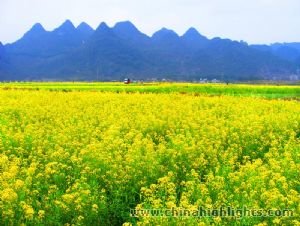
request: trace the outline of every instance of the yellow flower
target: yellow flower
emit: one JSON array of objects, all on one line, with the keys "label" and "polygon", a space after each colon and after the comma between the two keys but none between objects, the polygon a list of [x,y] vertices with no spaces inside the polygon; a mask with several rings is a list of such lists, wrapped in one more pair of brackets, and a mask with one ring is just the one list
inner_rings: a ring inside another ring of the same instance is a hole
[{"label": "yellow flower", "polygon": [[19,179],[17,179],[15,183],[15,187],[17,191],[18,190],[22,188],[23,188],[24,184],[24,181],[23,181]]},{"label": "yellow flower", "polygon": [[63,201],[69,204],[73,202],[74,198],[75,198],[73,194],[66,194],[62,195],[62,197]]},{"label": "yellow flower", "polygon": [[32,219],[34,215],[34,210],[30,205],[26,204],[23,206],[23,208],[26,220],[27,219]]},{"label": "yellow flower", "polygon": [[38,216],[40,219],[44,218],[45,214],[45,211],[43,210],[39,210],[38,212]]},{"label": "yellow flower", "polygon": [[[274,100],[250,97],[216,96],[194,93],[155,93],[73,92],[61,92],[14,90],[2,90],[3,84],[0,84],[0,208],[2,212],[1,221],[13,224],[46,222],[50,224],[63,224],[62,215],[72,215],[69,225],[87,223],[101,211],[105,222],[109,222],[111,205],[116,205],[122,215],[128,215],[128,206],[139,210],[157,208],[196,211],[199,206],[212,209],[225,205],[239,207],[243,204],[250,208],[265,209],[277,208],[294,210],[294,218],[269,219],[265,222],[254,219],[246,219],[248,224],[260,223],[260,225],[274,224],[299,225],[298,217],[300,201],[298,187],[299,155],[297,151],[299,146],[300,106],[296,100]],[[130,90],[152,88],[159,92],[161,87],[171,90],[175,88],[208,90],[221,89],[261,90],[299,91],[298,86],[282,88],[278,86],[175,84],[165,83],[161,85],[153,84],[128,86]],[[210,223],[231,225],[237,222],[231,218],[224,219],[194,218],[158,218],[146,216],[135,219],[136,225],[206,225]],[[123,88],[120,84],[84,83],[41,83],[15,83],[5,85],[29,88],[34,85],[56,88],[68,87],[87,88],[91,86],[108,89]],[[47,212],[57,214],[54,223]],[[140,199],[136,206],[131,205]]]},{"label": "yellow flower", "polygon": [[2,201],[9,202],[13,202],[17,200],[18,199],[18,195],[17,194],[14,190],[10,188],[7,188],[5,189],[0,192],[1,196],[0,196]]},{"label": "yellow flower", "polygon": [[92,211],[96,212],[97,214],[98,210],[98,205],[97,204],[93,204],[92,207]]},{"label": "yellow flower", "polygon": [[81,215],[80,216],[79,215],[77,219],[79,220],[77,221],[80,221],[84,220],[84,217]]},{"label": "yellow flower", "polygon": [[123,226],[132,226],[132,224],[128,222],[126,222],[121,225]]}]

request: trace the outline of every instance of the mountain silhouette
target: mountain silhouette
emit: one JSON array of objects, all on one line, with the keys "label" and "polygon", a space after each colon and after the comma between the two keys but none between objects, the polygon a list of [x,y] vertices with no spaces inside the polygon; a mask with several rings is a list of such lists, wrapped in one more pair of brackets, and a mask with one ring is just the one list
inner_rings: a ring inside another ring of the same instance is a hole
[{"label": "mountain silhouette", "polygon": [[289,79],[291,75],[295,77],[300,70],[300,43],[277,43],[270,45],[249,45],[243,41],[233,41],[229,39],[214,38],[210,39],[199,33],[195,28],[191,27],[181,36],[172,30],[163,28],[156,32],[150,37],[138,30],[134,24],[129,21],[118,22],[112,28],[103,21],[95,30],[83,21],[79,26],[75,27],[70,20],[67,20],[57,28],[52,31],[46,31],[40,23],[36,23],[22,38],[13,43],[4,45],[0,44],[0,80],[119,80],[125,77],[145,80],[155,78],[160,79],[165,78],[175,80],[197,80],[201,78],[216,79],[227,81],[235,81],[265,79]]},{"label": "mountain silhouette", "polygon": [[77,31],[81,37],[82,41],[84,42],[93,34],[94,30],[93,28],[86,23],[84,22],[83,22],[76,28],[77,30]]},{"label": "mountain silhouette", "polygon": [[197,49],[204,48],[209,42],[209,40],[204,36],[199,33],[195,28],[192,27],[188,29],[181,38],[187,47],[193,49]]}]

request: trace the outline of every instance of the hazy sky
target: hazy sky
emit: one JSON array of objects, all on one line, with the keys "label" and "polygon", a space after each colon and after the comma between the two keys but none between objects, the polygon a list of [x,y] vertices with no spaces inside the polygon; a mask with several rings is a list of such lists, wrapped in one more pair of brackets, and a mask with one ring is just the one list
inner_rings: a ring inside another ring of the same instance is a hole
[{"label": "hazy sky", "polygon": [[191,26],[195,27],[201,33],[210,38],[217,36],[237,40],[244,40],[250,43],[263,43],[286,42],[300,41],[300,0],[153,0],[149,1],[139,0],[0,0],[0,40],[4,43],[12,42],[20,38],[25,32],[31,28],[34,23],[39,22],[44,26],[46,30],[52,30],[69,18],[76,26],[83,20],[95,28],[103,21],[107,22],[109,26],[113,26],[118,21],[130,20],[136,25],[139,30],[149,35],[158,30],[162,27],[166,27],[174,30],[181,35]]}]

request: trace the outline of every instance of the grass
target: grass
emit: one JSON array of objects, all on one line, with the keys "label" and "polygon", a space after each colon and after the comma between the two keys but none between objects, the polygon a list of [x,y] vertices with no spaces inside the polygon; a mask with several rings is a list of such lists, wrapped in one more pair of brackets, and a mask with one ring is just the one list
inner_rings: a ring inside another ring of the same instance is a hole
[{"label": "grass", "polygon": [[0,83],[0,89],[11,89],[34,90],[66,91],[90,91],[113,92],[124,92],[133,93],[137,92],[142,93],[165,93],[198,94],[218,96],[222,95],[237,96],[252,97],[275,98],[291,98],[300,99],[300,85],[283,85],[241,84],[208,84],[186,83],[133,83],[128,85],[118,82],[15,82],[13,83]]}]

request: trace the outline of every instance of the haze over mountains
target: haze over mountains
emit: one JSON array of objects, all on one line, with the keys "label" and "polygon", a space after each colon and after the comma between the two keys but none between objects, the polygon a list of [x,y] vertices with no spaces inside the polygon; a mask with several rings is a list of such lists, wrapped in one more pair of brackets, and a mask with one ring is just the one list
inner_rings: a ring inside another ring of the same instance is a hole
[{"label": "haze over mountains", "polygon": [[20,39],[14,43],[4,45],[0,44],[0,80],[119,80],[125,77],[145,80],[153,78],[160,79],[184,80],[215,79],[230,81],[245,80],[278,79],[288,80],[300,78],[300,43],[287,43],[268,45],[249,45],[245,42],[240,42],[218,38],[209,39],[202,35],[194,28],[188,29],[184,35],[180,36],[173,31],[166,28],[162,28],[150,37],[142,33],[130,21],[120,22],[110,29],[104,22],[95,30],[83,22],[77,28],[68,20],[53,31],[46,31],[41,24],[37,23]]}]

